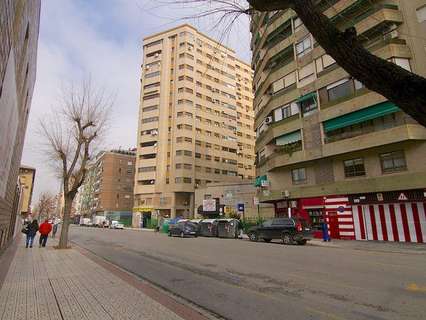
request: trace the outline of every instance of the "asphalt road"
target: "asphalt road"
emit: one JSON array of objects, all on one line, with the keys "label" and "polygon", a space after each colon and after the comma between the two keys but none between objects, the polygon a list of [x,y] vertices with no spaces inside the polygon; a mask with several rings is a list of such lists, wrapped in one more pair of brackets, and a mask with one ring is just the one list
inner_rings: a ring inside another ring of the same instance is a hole
[{"label": "asphalt road", "polygon": [[286,246],[276,243],[253,243],[246,240],[207,238],[170,238],[163,234],[144,231],[98,229],[85,227],[71,227],[71,240],[107,260],[189,301],[226,319],[244,320],[279,319],[374,319],[426,319],[426,254],[410,254],[309,246]]}]

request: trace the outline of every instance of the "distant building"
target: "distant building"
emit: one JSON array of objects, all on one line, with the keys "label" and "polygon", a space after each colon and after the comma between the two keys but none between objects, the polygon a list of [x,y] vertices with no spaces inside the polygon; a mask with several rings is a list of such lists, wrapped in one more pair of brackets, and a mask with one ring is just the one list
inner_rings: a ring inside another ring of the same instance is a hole
[{"label": "distant building", "polygon": [[75,213],[87,217],[92,217],[98,215],[106,216],[108,220],[117,220],[127,225],[131,225],[133,202],[133,191],[136,155],[134,150],[112,150],[99,153],[95,162],[89,169],[85,181],[80,190],[79,202],[76,206],[80,212]]},{"label": "distant building", "polygon": [[[274,217],[274,207],[272,204],[262,203],[258,203],[257,189],[254,185],[253,181],[247,180],[249,181],[214,183],[210,183],[203,187],[195,190],[195,199],[196,217],[198,218],[239,216],[241,218],[247,218],[251,219],[260,218],[267,218]],[[209,202],[204,200],[210,200],[214,200],[214,204],[213,207],[208,207]]]},{"label": "distant building", "polygon": [[190,25],[184,25],[150,36],[144,39],[137,154],[137,170],[135,182],[135,226],[139,225],[141,217],[146,218],[156,214],[173,217],[194,215],[194,191],[210,182],[250,180],[254,178],[254,147],[252,71],[249,65],[237,58],[233,50],[206,36]]},{"label": "distant building", "polygon": [[31,103],[36,74],[37,42],[38,44],[40,9],[40,0],[25,1],[21,0],[12,0],[0,1],[0,253],[13,237],[16,218],[19,213],[19,191],[18,178],[24,140]]},{"label": "distant building", "polygon": [[19,177],[21,184],[22,188],[22,192],[21,215],[26,216],[31,213],[31,207],[32,199],[36,169],[26,166],[21,166],[19,170]]}]

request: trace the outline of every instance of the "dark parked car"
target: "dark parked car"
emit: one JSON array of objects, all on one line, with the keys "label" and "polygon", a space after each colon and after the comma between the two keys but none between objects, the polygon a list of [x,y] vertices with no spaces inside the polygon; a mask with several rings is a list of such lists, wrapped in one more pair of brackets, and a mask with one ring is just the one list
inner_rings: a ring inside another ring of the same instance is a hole
[{"label": "dark parked car", "polygon": [[262,238],[265,242],[269,242],[273,239],[281,239],[284,244],[292,244],[296,243],[302,245],[306,244],[308,240],[312,239],[313,235],[313,231],[312,230],[305,220],[294,218],[277,218],[268,220],[257,226],[250,228],[247,233],[248,236],[251,241],[257,241]]},{"label": "dark parked car", "polygon": [[197,237],[198,233],[198,226],[195,224],[189,221],[180,221],[175,224],[170,226],[168,234],[170,236],[181,236],[179,237],[192,236]]}]

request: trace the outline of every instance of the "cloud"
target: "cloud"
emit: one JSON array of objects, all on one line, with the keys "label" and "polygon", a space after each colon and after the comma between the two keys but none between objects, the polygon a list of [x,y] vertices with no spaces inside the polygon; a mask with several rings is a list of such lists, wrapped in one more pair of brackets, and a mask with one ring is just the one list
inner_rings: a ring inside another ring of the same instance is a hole
[{"label": "cloud", "polygon": [[[212,18],[203,20],[195,19],[184,21],[179,18],[193,14],[193,9],[186,7],[179,11],[175,8],[154,6],[152,0],[146,1],[116,0],[107,2],[103,0],[86,1],[80,0],[44,0],[42,4],[38,52],[37,79],[33,97],[22,162],[37,169],[34,196],[34,203],[41,192],[48,191],[55,193],[59,191],[59,182],[46,164],[43,156],[39,153],[40,139],[36,134],[38,127],[38,120],[49,112],[52,106],[57,104],[61,87],[68,82],[78,83],[89,74],[94,82],[116,96],[112,125],[107,138],[106,148],[129,148],[136,146],[138,112],[140,85],[140,67],[142,60],[142,40],[145,36],[168,29],[185,22],[191,23],[201,31],[215,38],[222,35],[221,30],[214,29]],[[249,43],[248,20],[244,18],[224,42],[224,45],[237,44],[236,51],[241,58],[248,61],[250,56]]]}]

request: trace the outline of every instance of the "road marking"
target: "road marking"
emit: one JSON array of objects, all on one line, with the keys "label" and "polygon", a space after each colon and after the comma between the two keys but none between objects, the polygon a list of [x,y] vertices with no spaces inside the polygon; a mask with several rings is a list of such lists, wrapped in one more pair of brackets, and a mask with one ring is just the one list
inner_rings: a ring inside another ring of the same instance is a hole
[{"label": "road marking", "polygon": [[414,292],[426,292],[426,286],[419,286],[415,283],[410,283],[412,284],[407,285],[406,290]]},{"label": "road marking", "polygon": [[326,319],[335,320],[344,320],[347,318],[344,318],[335,314],[328,312],[326,312],[311,308],[307,307],[305,309],[309,311],[313,312],[325,317]]}]

